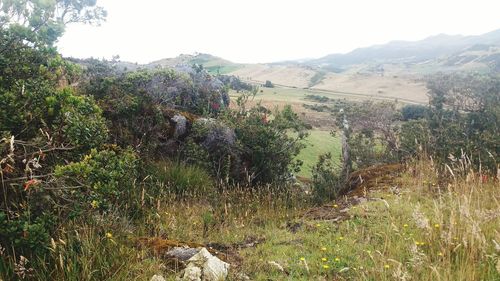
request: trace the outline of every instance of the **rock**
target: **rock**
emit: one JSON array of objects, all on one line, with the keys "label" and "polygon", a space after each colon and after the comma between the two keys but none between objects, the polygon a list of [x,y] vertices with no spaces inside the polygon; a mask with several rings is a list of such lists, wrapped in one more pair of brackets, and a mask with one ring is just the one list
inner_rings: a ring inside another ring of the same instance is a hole
[{"label": "rock", "polygon": [[195,121],[195,125],[201,127],[205,133],[203,142],[202,143],[203,146],[210,151],[215,150],[220,147],[224,147],[228,148],[233,146],[236,141],[236,135],[233,129],[222,123],[214,119],[202,118]]},{"label": "rock", "polygon": [[188,260],[199,252],[199,249],[186,247],[176,247],[166,253],[167,256],[170,257],[175,258],[182,261],[186,261]]},{"label": "rock", "polygon": [[179,279],[177,280],[192,281],[201,281],[202,276],[202,272],[200,268],[192,263],[191,263],[184,269],[183,276]]},{"label": "rock", "polygon": [[187,260],[187,266],[180,276],[177,280],[182,281],[215,281],[226,280],[230,266],[229,264],[222,261],[218,258],[210,254],[206,248],[201,248],[198,253],[193,256]]},{"label": "rock", "polygon": [[166,281],[164,277],[160,275],[153,275],[153,277],[149,280],[152,281]]},{"label": "rock", "polygon": [[178,138],[186,134],[187,130],[187,118],[183,116],[178,114],[171,118],[171,120],[177,125],[175,125],[174,138]]}]

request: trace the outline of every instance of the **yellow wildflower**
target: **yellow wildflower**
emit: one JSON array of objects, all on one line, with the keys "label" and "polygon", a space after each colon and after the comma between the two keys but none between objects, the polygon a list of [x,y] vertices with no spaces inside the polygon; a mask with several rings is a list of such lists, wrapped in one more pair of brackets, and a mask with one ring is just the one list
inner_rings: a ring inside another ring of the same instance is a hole
[{"label": "yellow wildflower", "polygon": [[385,269],[389,269],[391,267],[387,264],[385,264],[384,267]]},{"label": "yellow wildflower", "polygon": [[444,253],[440,252],[439,251],[438,256],[442,256],[441,257],[444,255],[442,254]]},{"label": "yellow wildflower", "polygon": [[323,257],[321,260],[324,262],[328,261],[327,260],[327,258]]},{"label": "yellow wildflower", "polygon": [[330,267],[327,265],[323,265],[324,270],[325,269],[328,269]]},{"label": "yellow wildflower", "polygon": [[320,224],[316,224],[316,227],[320,227],[322,225]]},{"label": "yellow wildflower", "polygon": [[434,223],[434,226],[436,229],[440,227],[440,225],[436,223],[435,225]]},{"label": "yellow wildflower", "polygon": [[326,247],[322,247],[321,250],[322,251],[326,251],[328,249]]},{"label": "yellow wildflower", "polygon": [[91,207],[94,209],[98,207],[99,205],[99,203],[95,200],[94,199],[91,203]]},{"label": "yellow wildflower", "polygon": [[334,260],[336,261],[334,262],[339,262],[340,260],[339,256],[338,258],[337,256]]},{"label": "yellow wildflower", "polygon": [[108,232],[105,234],[106,238],[110,239],[114,238],[113,237],[112,233]]},{"label": "yellow wildflower", "polygon": [[336,204],[333,205],[334,208],[338,208],[338,205]]},{"label": "yellow wildflower", "polygon": [[403,227],[407,228],[409,225],[408,224],[404,224]]},{"label": "yellow wildflower", "polygon": [[305,261],[305,258],[303,257],[300,258],[301,261]]}]

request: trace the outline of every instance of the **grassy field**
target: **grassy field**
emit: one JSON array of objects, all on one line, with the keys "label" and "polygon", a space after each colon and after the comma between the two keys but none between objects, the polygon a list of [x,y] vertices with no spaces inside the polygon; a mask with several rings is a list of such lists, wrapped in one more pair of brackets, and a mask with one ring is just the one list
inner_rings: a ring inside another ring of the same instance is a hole
[{"label": "grassy field", "polygon": [[[54,262],[57,267],[52,276],[57,280],[92,280],[98,277],[102,280],[149,280],[153,274],[160,274],[173,281],[179,270],[178,264],[166,261],[162,255],[169,245],[178,241],[212,245],[220,258],[231,263],[230,280],[242,280],[242,274],[254,280],[405,280],[434,281],[500,280],[500,234],[497,229],[500,224],[500,197],[496,181],[483,182],[481,177],[472,174],[465,178],[440,184],[430,162],[423,162],[410,165],[407,171],[400,176],[394,176],[391,181],[374,186],[359,197],[347,196],[320,207],[312,207],[298,190],[289,190],[283,193],[268,191],[264,188],[258,192],[230,191],[211,199],[164,202],[158,202],[157,210],[142,221],[140,228],[132,228],[126,221],[105,219],[100,226],[87,226],[75,230],[78,241],[53,241]],[[72,253],[67,245],[87,245],[79,256],[78,264],[67,256]],[[155,237],[153,243],[137,248],[138,237]]]},{"label": "grassy field", "polygon": [[304,177],[311,178],[311,170],[318,160],[318,156],[326,153],[330,152],[335,160],[336,160],[340,163],[341,148],[340,139],[331,135],[330,131],[313,130],[309,131],[310,135],[306,138],[305,143],[307,147],[303,149],[297,158],[303,161],[304,163],[301,170],[298,175]]}]

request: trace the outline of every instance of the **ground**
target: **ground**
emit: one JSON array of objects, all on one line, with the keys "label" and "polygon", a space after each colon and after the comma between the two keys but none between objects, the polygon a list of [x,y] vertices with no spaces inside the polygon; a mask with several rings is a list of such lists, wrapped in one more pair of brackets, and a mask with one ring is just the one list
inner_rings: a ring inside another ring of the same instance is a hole
[{"label": "ground", "polygon": [[[272,195],[240,193],[226,197],[217,205],[185,203],[166,205],[156,219],[159,235],[175,241],[191,241],[210,247],[222,259],[229,261],[232,265],[231,280],[236,280],[244,274],[255,280],[500,280],[500,234],[497,227],[500,223],[500,199],[498,182],[493,181],[485,182],[483,177],[472,174],[468,176],[468,181],[437,183],[430,163],[420,163],[402,170],[388,167],[387,173],[379,173],[367,183],[355,187],[354,191],[337,200],[319,207],[307,208],[299,195],[290,194]],[[174,274],[180,269],[167,267],[166,274]]]}]

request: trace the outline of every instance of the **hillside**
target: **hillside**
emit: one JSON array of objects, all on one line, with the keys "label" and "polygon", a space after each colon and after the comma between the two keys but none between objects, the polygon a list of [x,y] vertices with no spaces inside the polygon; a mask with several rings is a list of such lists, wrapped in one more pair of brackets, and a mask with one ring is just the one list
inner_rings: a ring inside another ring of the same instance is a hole
[{"label": "hillside", "polygon": [[[439,66],[447,66],[438,62],[450,57],[460,56],[465,52],[469,51],[477,46],[494,46],[500,46],[500,30],[496,30],[488,33],[476,36],[447,35],[443,34],[429,37],[419,41],[393,41],[386,44],[357,49],[345,54],[331,54],[324,57],[306,62],[307,65],[317,66],[328,69],[333,68],[348,69],[351,65],[368,64],[397,64],[401,63],[408,64],[420,64],[418,63],[431,64],[436,62],[434,71],[440,71]],[[477,61],[485,65],[478,65],[478,67],[487,67],[487,61]],[[498,53],[498,50],[493,49],[493,52]]]},{"label": "hillside", "polygon": [[321,92],[326,92],[343,97],[370,99],[392,100],[397,99],[405,102],[426,104],[428,100],[427,91],[423,78],[427,75],[438,72],[471,71],[500,71],[500,29],[485,34],[474,36],[448,35],[442,34],[429,37],[419,41],[393,41],[386,44],[378,45],[357,49],[345,54],[332,54],[316,59],[270,63],[252,64],[245,64],[235,63],[213,55],[200,53],[192,54],[184,54],[174,58],[167,58],[155,61],[145,65],[139,65],[121,62],[122,67],[132,70],[142,67],[151,69],[159,67],[173,68],[183,65],[201,64],[210,74],[226,74],[238,76],[245,81],[257,84],[263,84],[268,80],[279,87],[305,89]]},{"label": "hillside", "polygon": [[152,62],[146,65],[146,66],[150,68],[161,67],[165,67],[172,68],[181,65],[189,65],[198,64],[203,66],[209,73],[216,74],[226,74],[235,71],[243,66],[218,57],[207,54],[198,53],[193,55],[185,54],[179,55],[178,57],[172,58],[167,58]]}]

